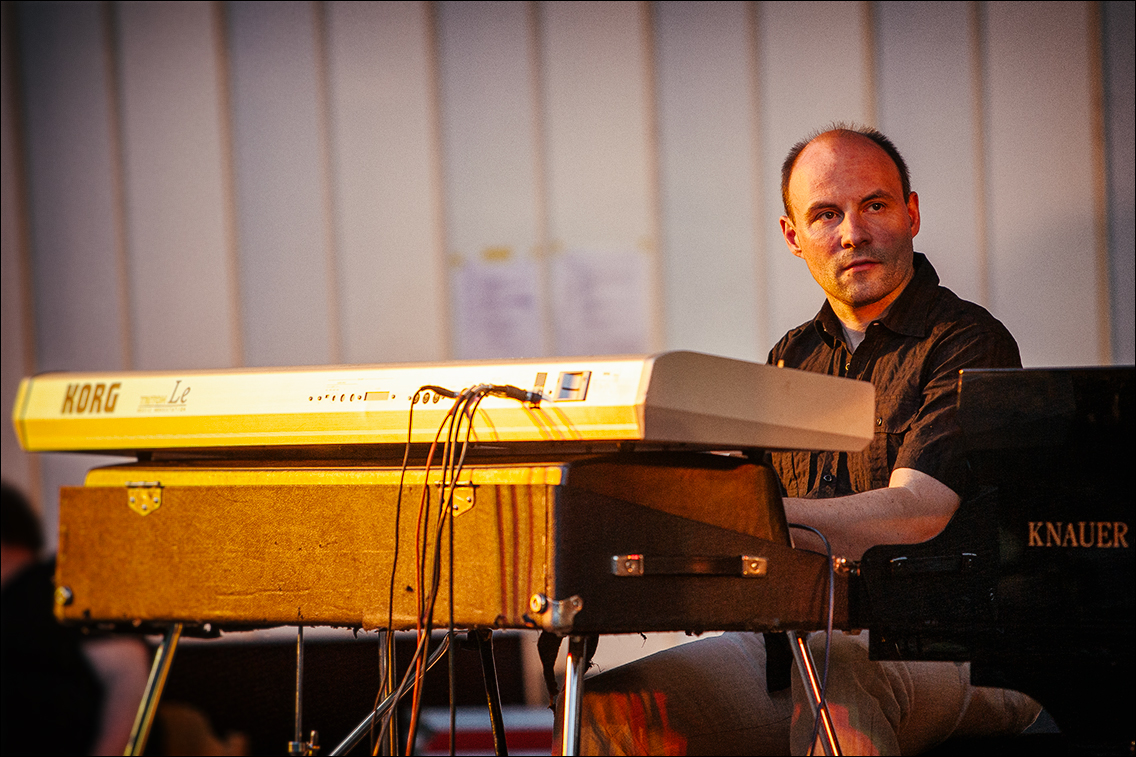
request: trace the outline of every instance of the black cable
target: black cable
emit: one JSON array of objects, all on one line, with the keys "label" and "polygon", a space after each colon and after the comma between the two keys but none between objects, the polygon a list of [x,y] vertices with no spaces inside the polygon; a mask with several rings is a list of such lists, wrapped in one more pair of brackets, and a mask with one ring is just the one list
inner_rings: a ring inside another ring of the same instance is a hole
[{"label": "black cable", "polygon": [[426,391],[432,391],[440,395],[449,398],[456,399],[460,394],[448,389],[434,385],[425,385],[419,388],[419,392]]},{"label": "black cable", "polygon": [[[401,503],[412,440],[414,406],[418,402],[423,389],[419,389],[412,397],[408,414],[407,439],[404,451],[396,497],[393,539],[393,555],[388,594],[388,615],[387,632],[385,640],[385,649],[380,651],[380,655],[386,655],[385,675],[376,698],[375,709],[377,709],[384,692],[393,692],[397,671],[396,649],[393,625],[393,609],[397,567],[399,554],[400,534]],[[397,734],[392,727],[392,754],[396,751],[397,741]],[[377,753],[372,720],[372,754]]]},{"label": "black cable", "polygon": [[809,531],[821,539],[825,547],[828,566],[828,590],[829,590],[823,675],[822,676],[821,691],[808,754],[811,757],[818,737],[821,718],[821,710],[826,708],[826,695],[830,656],[831,642],[834,620],[835,592],[835,572],[833,552],[829,542],[822,532],[812,527],[803,524],[787,523],[790,528]]},{"label": "black cable", "polygon": [[[420,501],[416,545],[418,592],[418,612],[417,631],[420,639],[428,638],[431,631],[437,583],[436,574],[440,568],[437,564],[441,557],[435,557],[435,568],[432,572],[432,588],[429,593],[431,597],[428,607],[426,602],[425,577],[429,532],[429,528],[423,528],[423,518],[428,513],[429,501],[429,475],[439,440],[448,423],[447,441],[443,449],[442,493],[439,498],[444,504],[445,469],[449,440],[452,435],[456,412],[463,400],[460,396],[447,412],[438,429],[427,455],[427,462],[424,470],[423,493]],[[425,672],[420,658],[415,668],[414,687],[410,724],[408,730],[407,752],[412,754],[414,738],[416,734]]]},{"label": "black cable", "polygon": [[[396,507],[393,538],[393,557],[388,590],[388,622],[385,642],[386,668],[385,680],[380,682],[380,689],[376,699],[376,710],[385,690],[393,695],[397,673],[396,641],[393,626],[393,608],[398,559],[400,548],[400,534],[401,504],[413,435],[413,422],[414,406],[418,403],[425,387],[418,390],[412,395],[408,415],[407,440],[404,450],[404,459],[401,467],[396,499]],[[379,738],[375,739],[372,725],[372,754],[377,755],[384,736],[389,731],[391,741],[390,750],[392,755],[398,752],[397,729],[397,720],[392,727],[391,720],[394,710],[390,710],[384,719]]]},{"label": "black cable", "polygon": [[[480,384],[457,392],[433,385],[423,385],[412,398],[408,428],[408,438],[396,509],[395,559],[397,564],[398,527],[404,478],[408,463],[414,406],[423,392],[429,391],[455,400],[440,424],[427,454],[416,538],[416,569],[418,585],[418,628],[419,639],[413,659],[397,690],[399,700],[405,693],[410,681],[414,681],[411,718],[407,736],[407,754],[413,753],[421,700],[424,648],[433,628],[433,617],[441,581],[443,529],[448,526],[448,571],[449,612],[446,641],[449,650],[450,686],[450,751],[454,755],[456,723],[456,667],[452,642],[455,631],[454,608],[454,532],[453,499],[470,444],[477,409],[483,399],[490,395],[510,398],[522,403],[539,404],[542,397],[539,392],[523,390],[511,385]],[[443,442],[438,515],[433,528],[422,519],[429,513],[429,475],[443,430],[446,434]],[[388,636],[393,640],[393,602],[396,566],[392,565],[388,613]],[[430,534],[432,530],[434,537],[429,583],[426,579]],[[391,722],[393,708],[385,714],[380,743]],[[393,644],[391,642],[389,670],[393,671]],[[395,676],[391,671],[386,686],[392,687]],[[465,434],[462,440],[463,420]]]},{"label": "black cable", "polygon": [[[457,394],[457,399],[444,418],[437,432],[429,453],[425,472],[427,478],[433,463],[433,457],[442,432],[449,425],[446,440],[443,445],[442,468],[440,472],[439,525],[435,530],[440,537],[440,529],[445,513],[448,471],[452,458],[452,442],[455,432],[455,422],[460,423],[461,409],[467,398],[462,394]],[[436,588],[432,592],[420,592],[419,611],[420,621],[431,621],[436,592]],[[419,567],[419,580],[421,585],[425,585],[425,573],[429,533],[428,529],[421,534],[421,563]],[[434,568],[431,575],[431,586],[436,587],[440,568],[440,544],[436,538]],[[430,611],[426,613],[425,596],[431,596]],[[423,514],[428,513],[428,507],[420,507],[420,526]],[[424,496],[423,505],[428,499]]]},{"label": "black cable", "polygon": [[[448,614],[447,635],[452,641],[454,634],[454,534],[453,500],[460,473],[460,468],[451,474],[448,497],[445,499],[443,517],[448,524],[449,557],[448,564]],[[456,646],[451,643],[448,659],[449,744],[451,757],[456,756]],[[465,413],[464,406],[457,418],[457,432],[454,437],[460,436],[460,425]],[[450,461],[452,465],[452,446]],[[466,408],[470,400],[466,399]],[[437,541],[440,542],[440,533]],[[472,425],[472,420],[467,425]]]},{"label": "black cable", "polygon": [[[439,428],[428,456],[427,478],[437,443],[443,430],[447,431],[442,454],[441,487],[438,516],[434,530],[434,547],[431,564],[429,589],[420,591],[419,616],[419,632],[428,635],[432,630],[438,592],[440,588],[442,560],[441,553],[443,529],[449,517],[452,525],[452,512],[454,489],[462,465],[455,466],[456,443],[461,434],[462,418],[468,419],[466,429],[466,440],[460,462],[464,464],[465,453],[472,430],[473,412],[491,387],[487,385],[479,385],[456,394],[457,399],[447,414]],[[420,588],[427,586],[425,576],[430,528],[421,533],[421,561],[419,569]],[[416,680],[416,690],[413,702],[410,729],[408,733],[408,743],[416,731],[421,700],[421,682]],[[452,631],[452,560],[453,550],[451,541],[450,549],[451,561],[451,615],[449,625]],[[420,506],[419,523],[421,527],[422,516],[429,508]],[[451,712],[451,724],[455,720]],[[427,501],[424,494],[423,505]]]},{"label": "black cable", "polygon": [[528,390],[524,390],[512,385],[490,385],[488,393],[496,396],[507,397],[523,403],[536,404],[540,403],[542,396],[539,391]]},{"label": "black cable", "polygon": [[[396,698],[392,701],[397,703],[408,693],[407,689],[411,687],[411,681],[417,681],[418,675],[411,677],[411,672],[415,670],[418,660],[423,656],[428,645],[428,637],[423,637],[416,649],[405,674],[399,686],[391,696]],[[441,656],[449,647],[449,639],[444,637],[439,645],[432,654],[426,655],[425,670],[432,668]],[[397,710],[393,706],[388,709],[383,717],[383,726],[377,742],[381,744],[391,726],[393,716]],[[413,744],[408,740],[407,753],[412,752]]]},{"label": "black cable", "polygon": [[[448,614],[447,635],[451,640],[448,662],[449,745],[451,757],[456,757],[456,646],[452,642],[454,631],[454,535],[453,499],[460,474],[460,466],[450,476],[448,497],[444,498],[442,518],[448,525],[449,549],[448,572]],[[460,435],[460,427],[469,399],[457,417],[457,427],[455,437]],[[440,532],[435,543],[440,543]],[[466,427],[473,425],[471,418]],[[452,446],[450,459],[452,465]]]},{"label": "black cable", "polygon": [[[423,392],[432,391],[439,395],[453,397],[457,396],[454,392],[434,385],[423,385],[412,396],[408,418],[408,434],[397,494],[394,542],[394,556],[388,593],[387,680],[380,685],[380,693],[376,700],[376,707],[384,689],[394,687],[394,681],[397,677],[393,621],[393,600],[400,540],[399,526],[401,511],[401,502],[412,439],[414,405],[419,402]],[[392,753],[397,752],[397,725],[390,725],[394,710],[387,712],[379,739],[372,744],[372,754],[378,754],[378,748],[389,728],[392,741]],[[424,647],[423,641],[429,637],[429,629],[426,634],[420,637],[410,666],[399,687],[400,700],[410,679],[410,672],[418,668]],[[428,499],[428,474],[441,430],[451,416],[452,410],[444,419],[429,451],[423,487],[423,501],[420,505],[420,516],[422,507]],[[417,597],[421,616],[422,594],[420,590]],[[408,742],[408,751],[413,750],[413,744]],[[421,571],[417,571],[422,580]]]},{"label": "black cable", "polygon": [[[393,694],[381,700],[380,704],[371,712],[367,719],[370,723],[367,728],[363,730],[363,722],[358,726],[338,745],[332,750],[332,754],[349,754],[371,729],[375,720],[379,717],[383,717],[397,704]],[[430,654],[426,664],[429,671],[448,648],[448,641],[443,639],[441,644]]]},{"label": "black cable", "polygon": [[[467,416],[466,433],[458,463],[452,470],[448,500],[446,506],[446,515],[448,519],[449,545],[448,578],[449,600],[448,634],[452,637],[455,631],[454,614],[454,523],[455,519],[453,500],[467,454],[475,416],[479,405],[486,395],[479,386],[466,403],[462,413]],[[456,756],[456,690],[455,647],[451,645],[450,658],[450,679],[449,683],[450,753],[451,757]],[[461,416],[458,420],[458,432],[455,436],[460,436]]]},{"label": "black cable", "polygon": [[[435,534],[435,545],[429,609],[426,614],[432,620],[441,578],[441,548],[444,528],[448,525],[449,541],[448,584],[449,612],[447,630],[451,636],[455,632],[454,613],[454,498],[471,441],[473,426],[478,408],[482,400],[491,394],[511,397],[522,402],[530,394],[511,386],[505,387],[483,384],[462,391],[456,403],[454,417],[448,431],[446,445],[443,454],[443,494],[440,498],[438,519]],[[450,738],[451,750],[455,750],[456,718],[456,647],[451,647],[449,692],[450,710]],[[461,440],[461,451],[459,456],[456,447]],[[462,440],[462,425],[464,421],[465,432]]]},{"label": "black cable", "polygon": [[[443,530],[448,522],[450,531],[449,588],[449,614],[447,628],[450,635],[454,632],[453,607],[453,499],[472,431],[473,414],[489,387],[485,384],[461,391],[455,403],[443,451],[443,464],[440,473],[442,484],[437,521],[434,530],[434,545],[428,607],[424,612],[428,629],[432,627],[434,612],[441,581]],[[456,725],[454,708],[456,684],[455,660],[456,647],[450,647],[450,700],[451,748]],[[463,419],[466,423],[466,436],[462,454],[456,466],[454,462],[458,440],[461,436]],[[423,548],[427,544],[424,537]]]}]

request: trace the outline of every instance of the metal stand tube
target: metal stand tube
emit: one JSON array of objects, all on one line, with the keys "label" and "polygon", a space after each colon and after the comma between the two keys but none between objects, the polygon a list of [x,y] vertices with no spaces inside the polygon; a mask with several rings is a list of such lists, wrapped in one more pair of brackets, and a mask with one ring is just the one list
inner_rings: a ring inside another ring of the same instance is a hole
[{"label": "metal stand tube", "polygon": [[288,755],[302,755],[308,753],[307,745],[303,740],[302,717],[303,667],[303,626],[298,626],[297,641],[295,698],[295,711],[294,740],[288,743]]},{"label": "metal stand tube", "polygon": [[583,689],[583,678],[586,666],[586,636],[571,636],[569,640],[565,681],[564,706],[564,720],[562,732],[562,756],[579,755],[580,729],[580,711],[582,707]]},{"label": "metal stand tube", "polygon": [[183,623],[173,623],[169,628],[161,644],[156,651],[154,659],[143,697],[140,703],[128,742],[124,754],[128,757],[144,753],[155,715],[183,627]]},{"label": "metal stand tube", "polygon": [[384,716],[386,712],[395,702],[396,694],[392,693],[370,714],[369,714],[337,745],[329,752],[330,756],[344,755],[352,749],[365,737],[375,721]]},{"label": "metal stand tube", "polygon": [[[395,691],[388,695],[373,712],[368,714],[352,731],[347,737],[330,751],[329,755],[341,755],[345,754],[355,747],[364,737],[377,719],[382,718],[389,709],[396,704],[398,698],[407,693]],[[448,649],[448,643],[444,643],[430,655],[427,664],[427,669],[431,669],[442,655]]]},{"label": "metal stand tube", "polygon": [[[821,698],[821,688],[814,661],[804,635],[794,632],[787,632],[795,661],[808,695],[814,718],[819,718],[821,725],[818,736],[826,757],[837,757],[842,755],[836,733],[826,703]],[[813,745],[810,744],[810,754]]]}]

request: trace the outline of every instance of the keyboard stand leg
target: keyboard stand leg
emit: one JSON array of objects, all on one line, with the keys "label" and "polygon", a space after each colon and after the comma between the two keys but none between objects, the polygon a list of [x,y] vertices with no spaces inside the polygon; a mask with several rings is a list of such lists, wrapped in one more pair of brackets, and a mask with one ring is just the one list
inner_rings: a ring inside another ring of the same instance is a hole
[{"label": "keyboard stand leg", "polygon": [[819,718],[821,723],[818,738],[827,757],[838,757],[842,754],[836,733],[826,703],[821,701],[821,685],[819,676],[804,634],[790,631],[788,636],[795,661],[808,695],[808,699],[815,718]]},{"label": "keyboard stand leg", "polygon": [[295,709],[294,740],[288,742],[287,755],[309,755],[314,753],[313,746],[315,746],[318,735],[314,730],[308,742],[303,741],[302,714],[303,692],[303,656],[304,650],[303,627],[301,624],[297,629],[297,645],[295,699]]},{"label": "keyboard stand leg", "polygon": [[508,755],[499,689],[492,644],[492,630],[485,628],[472,630],[468,633],[476,642],[481,660],[488,707],[491,720],[495,754],[504,757]]},{"label": "keyboard stand leg", "polygon": [[579,755],[580,729],[580,713],[583,695],[583,678],[587,663],[586,648],[586,636],[571,636],[569,640],[564,696],[564,720],[562,732],[562,755]]},{"label": "keyboard stand leg", "polygon": [[175,623],[170,625],[162,642],[156,651],[153,663],[144,694],[139,706],[125,752],[126,756],[143,755],[161,696],[183,628],[182,623]]}]

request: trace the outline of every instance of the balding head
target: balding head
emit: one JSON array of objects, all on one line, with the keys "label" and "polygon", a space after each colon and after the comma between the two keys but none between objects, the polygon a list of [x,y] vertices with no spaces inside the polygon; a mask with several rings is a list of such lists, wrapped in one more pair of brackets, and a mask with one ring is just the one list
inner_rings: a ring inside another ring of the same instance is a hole
[{"label": "balding head", "polygon": [[874,128],[836,122],[826,129],[815,132],[795,144],[789,152],[783,163],[781,173],[781,193],[786,215],[794,217],[793,210],[791,206],[789,186],[793,171],[801,155],[809,145],[818,140],[849,139],[865,139],[870,141],[882,150],[893,162],[899,175],[900,182],[905,199],[912,192],[909,173],[906,163],[890,139]]},{"label": "balding head", "polygon": [[867,323],[883,314],[913,275],[913,238],[920,230],[918,196],[904,187],[903,172],[890,154],[875,140],[854,130],[838,129],[825,132],[806,142],[786,167],[786,215],[779,219],[783,235],[791,253],[805,261],[813,277],[823,289],[838,318],[850,328],[861,332]]}]

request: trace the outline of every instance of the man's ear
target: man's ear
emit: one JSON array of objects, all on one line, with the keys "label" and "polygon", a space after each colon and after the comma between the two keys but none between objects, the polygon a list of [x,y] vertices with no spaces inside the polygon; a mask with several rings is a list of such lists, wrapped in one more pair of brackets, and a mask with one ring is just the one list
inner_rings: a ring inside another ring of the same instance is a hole
[{"label": "man's ear", "polygon": [[907,205],[907,209],[911,222],[911,236],[915,237],[919,231],[920,225],[920,215],[918,197],[917,193],[913,191],[908,195]]},{"label": "man's ear", "polygon": [[780,216],[780,225],[783,236],[791,252],[798,257],[802,257],[802,253],[798,238],[798,233],[792,220],[789,216]]}]

